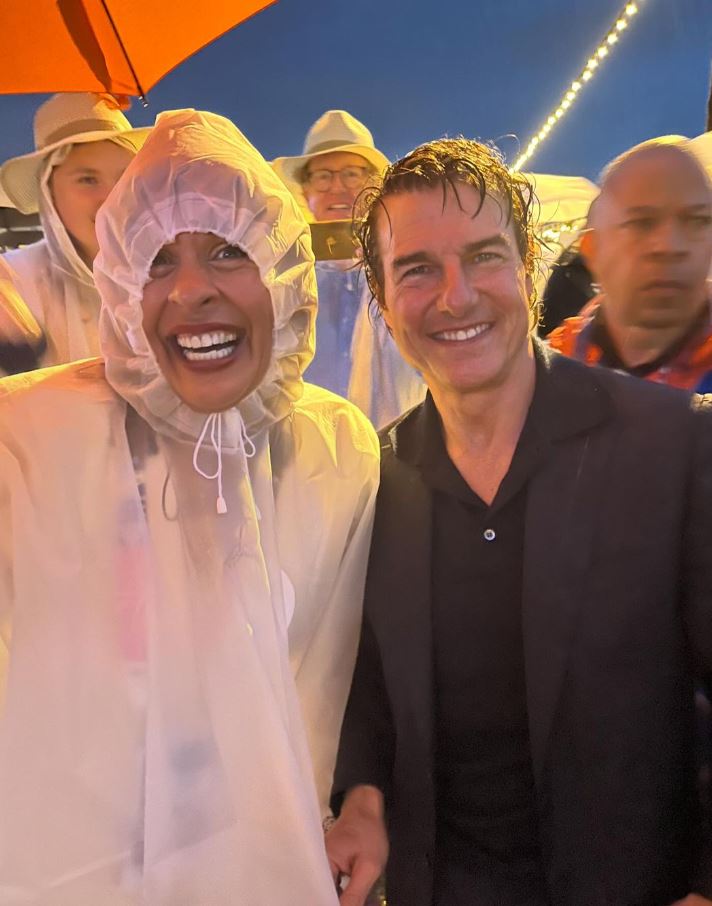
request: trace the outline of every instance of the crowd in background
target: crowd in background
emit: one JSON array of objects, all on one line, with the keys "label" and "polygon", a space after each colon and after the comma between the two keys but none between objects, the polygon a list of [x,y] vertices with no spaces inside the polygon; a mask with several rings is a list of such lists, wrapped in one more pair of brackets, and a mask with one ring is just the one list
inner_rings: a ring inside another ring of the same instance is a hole
[{"label": "crowd in background", "polygon": [[[5,253],[2,258],[2,304],[0,318],[0,373],[10,374],[99,355],[98,319],[100,303],[90,266],[98,250],[93,228],[96,212],[151,129],[133,129],[111,96],[57,95],[38,109],[35,119],[35,151],[6,162],[0,170],[0,187],[7,202],[24,214],[39,214],[43,240]],[[337,249],[325,249],[316,264],[319,300],[316,352],[307,374],[308,380],[353,401],[379,429],[419,402],[425,392],[422,378],[398,354],[383,319],[372,316],[371,294],[359,264],[359,254],[350,234],[353,206],[362,189],[386,170],[388,160],[375,146],[370,130],[346,111],[329,110],[308,129],[302,155],[275,158],[271,166],[294,195],[309,223],[343,225]],[[567,178],[533,177],[534,189],[546,193],[547,216],[568,220],[563,239],[548,243],[545,222],[541,228],[545,265],[538,281],[541,298],[536,332],[560,350],[590,363],[602,363],[690,389],[707,390],[706,373],[712,369],[712,346],[686,351],[694,357],[694,374],[670,378],[668,371],[627,363],[611,345],[601,325],[601,277],[591,255],[591,237],[597,234],[594,219],[596,188],[585,180],[573,207],[564,200]],[[700,137],[693,149],[708,170],[712,167],[712,144],[708,134]],[[684,144],[683,137],[667,136],[658,141]],[[636,266],[623,252],[614,257]],[[700,340],[708,335],[702,324]]]},{"label": "crowd in background", "polygon": [[[366,127],[344,110],[327,110],[307,131],[302,154],[266,161],[232,123],[214,114],[179,111],[159,115],[155,127],[134,128],[110,95],[52,96],[35,113],[35,150],[0,166],[0,191],[19,212],[39,215],[43,237],[0,256],[0,565],[0,813],[0,902],[11,904],[325,904],[362,905],[384,873],[392,906],[663,906],[712,902],[710,811],[712,632],[712,432],[707,395],[712,389],[712,136],[652,138],[611,161],[557,236],[535,217],[537,178],[514,174],[491,146],[463,139],[432,141],[391,165]],[[95,731],[115,703],[111,745]]]}]

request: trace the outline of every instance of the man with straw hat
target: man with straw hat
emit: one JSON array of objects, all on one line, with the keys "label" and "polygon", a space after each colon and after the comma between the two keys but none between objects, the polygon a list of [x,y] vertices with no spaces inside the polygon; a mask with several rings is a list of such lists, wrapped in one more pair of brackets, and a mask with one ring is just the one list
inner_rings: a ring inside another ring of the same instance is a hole
[{"label": "man with straw hat", "polygon": [[[319,261],[316,268],[320,305],[316,332],[316,353],[308,374],[309,380],[348,398],[362,409],[377,426],[382,426],[419,401],[422,395],[422,382],[416,372],[402,362],[384,325],[379,321],[373,328],[368,319],[368,289],[353,258],[343,260]],[[272,166],[316,222],[350,220],[356,196],[370,183],[377,182],[388,165],[386,156],[375,147],[372,135],[366,126],[345,110],[328,110],[309,128],[301,156],[275,158]]]},{"label": "man with straw hat", "polygon": [[[45,238],[29,246],[8,252],[4,258],[14,273],[15,287],[29,310],[27,320],[36,322],[44,335],[46,350],[39,355],[39,363],[48,366],[96,355],[99,351],[97,328],[100,302],[93,280],[92,263],[97,251],[94,223],[97,211],[148,134],[149,128],[134,129],[122,112],[116,99],[106,94],[73,93],[55,95],[39,107],[34,118],[35,151],[6,161],[0,169],[0,188],[12,205],[24,214],[39,213]],[[2,296],[0,306],[9,305]]]}]

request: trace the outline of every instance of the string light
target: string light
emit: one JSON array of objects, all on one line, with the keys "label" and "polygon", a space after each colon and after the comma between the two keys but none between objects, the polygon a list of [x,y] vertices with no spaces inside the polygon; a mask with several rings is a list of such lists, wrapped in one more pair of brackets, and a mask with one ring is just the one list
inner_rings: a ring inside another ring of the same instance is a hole
[{"label": "string light", "polygon": [[627,3],[610,29],[589,59],[578,76],[564,93],[557,107],[543,122],[538,131],[529,142],[513,166],[514,171],[520,170],[539,148],[542,142],[546,140],[552,130],[568,112],[579,97],[584,85],[590,81],[619,41],[623,32],[628,28],[631,20],[639,11],[640,6],[645,0]]},{"label": "string light", "polygon": [[543,224],[537,228],[537,236],[549,246],[562,244],[564,235],[572,232],[577,234],[585,227],[587,217],[581,217],[568,221]]}]

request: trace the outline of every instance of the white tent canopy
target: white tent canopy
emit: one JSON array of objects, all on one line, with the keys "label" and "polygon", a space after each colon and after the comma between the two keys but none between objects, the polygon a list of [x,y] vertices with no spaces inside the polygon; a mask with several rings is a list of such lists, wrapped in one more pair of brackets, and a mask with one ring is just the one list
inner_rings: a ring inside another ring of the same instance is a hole
[{"label": "white tent canopy", "polygon": [[563,176],[531,173],[527,177],[533,182],[540,207],[537,222],[540,226],[558,223],[568,223],[586,218],[589,206],[598,193],[598,187],[587,178],[576,176]]},{"label": "white tent canopy", "polygon": [[532,181],[539,204],[538,210],[535,214],[536,232],[542,242],[542,255],[539,273],[536,282],[537,291],[541,297],[552,267],[561,255],[576,239],[584,227],[590,205],[599,192],[598,187],[587,178],[575,176],[563,176],[531,173],[526,176]]}]

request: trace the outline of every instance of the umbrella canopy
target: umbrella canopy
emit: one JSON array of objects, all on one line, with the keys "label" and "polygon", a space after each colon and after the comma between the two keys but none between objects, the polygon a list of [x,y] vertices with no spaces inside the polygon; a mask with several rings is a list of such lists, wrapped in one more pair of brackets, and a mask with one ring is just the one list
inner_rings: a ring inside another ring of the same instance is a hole
[{"label": "umbrella canopy", "polygon": [[143,97],[162,77],[189,56],[242,21],[271,4],[274,0],[145,0],[34,0],[29,2],[15,1],[3,3],[0,12],[0,33],[3,37],[3,63],[0,73],[0,93],[24,93],[90,91]]}]

